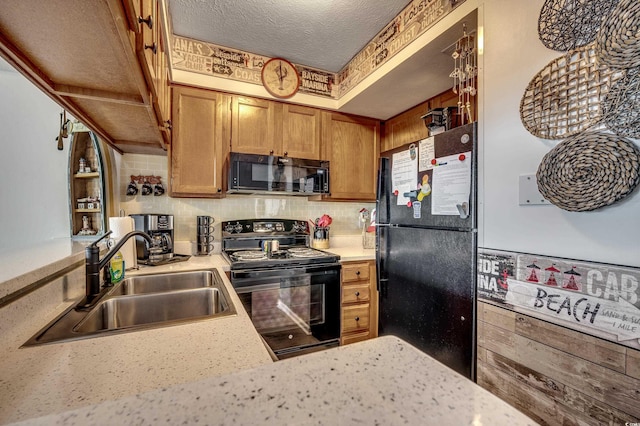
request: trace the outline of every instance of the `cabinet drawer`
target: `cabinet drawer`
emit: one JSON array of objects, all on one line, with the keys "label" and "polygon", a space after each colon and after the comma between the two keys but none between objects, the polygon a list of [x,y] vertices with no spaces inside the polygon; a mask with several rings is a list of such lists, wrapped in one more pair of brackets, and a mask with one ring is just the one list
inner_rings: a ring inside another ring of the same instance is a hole
[{"label": "cabinet drawer", "polygon": [[342,291],[342,303],[347,304],[361,302],[368,302],[370,299],[370,288],[369,284],[357,284],[355,285],[351,285],[343,286]]},{"label": "cabinet drawer", "polygon": [[349,334],[342,337],[342,343],[340,344],[345,345],[358,342],[361,341],[367,340],[371,337],[369,331],[363,331],[365,332],[361,332]]},{"label": "cabinet drawer", "polygon": [[369,280],[369,263],[359,263],[357,264],[353,264],[343,265],[342,272],[342,282],[349,282],[363,280]]},{"label": "cabinet drawer", "polygon": [[369,303],[359,304],[359,305],[343,307],[342,314],[342,329],[343,333],[359,330],[368,329],[369,327],[369,310],[370,308]]}]

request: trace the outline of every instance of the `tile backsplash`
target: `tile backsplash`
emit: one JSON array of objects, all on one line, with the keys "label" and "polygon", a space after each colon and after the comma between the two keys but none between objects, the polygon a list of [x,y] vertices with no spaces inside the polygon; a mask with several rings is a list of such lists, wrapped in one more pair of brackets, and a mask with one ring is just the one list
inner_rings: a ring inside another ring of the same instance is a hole
[{"label": "tile backsplash", "polygon": [[266,196],[230,195],[222,199],[176,198],[172,198],[167,195],[158,196],[150,195],[143,196],[139,190],[136,196],[127,196],[125,192],[131,176],[146,175],[160,176],[166,189],[168,178],[167,157],[138,154],[123,154],[119,160],[119,174],[116,197],[119,201],[119,206],[116,211],[123,210],[125,214],[149,213],[170,214],[174,215],[174,233],[176,241],[196,241],[196,216],[209,215],[215,218],[215,237],[218,241],[221,237],[220,222],[228,220],[256,218],[314,219],[328,213],[333,219],[331,230],[332,235],[357,235],[362,231],[358,226],[359,210],[364,207],[372,211],[376,203],[354,202],[320,202],[308,201],[306,197],[286,196],[274,197]]}]

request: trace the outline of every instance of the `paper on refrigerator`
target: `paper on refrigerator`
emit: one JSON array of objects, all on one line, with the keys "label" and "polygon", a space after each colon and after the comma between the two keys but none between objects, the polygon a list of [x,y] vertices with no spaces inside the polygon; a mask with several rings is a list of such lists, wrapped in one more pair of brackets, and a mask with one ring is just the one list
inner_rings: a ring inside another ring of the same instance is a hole
[{"label": "paper on refrigerator", "polygon": [[392,159],[392,192],[398,191],[397,200],[397,205],[405,205],[410,201],[411,201],[409,197],[404,196],[404,194],[413,190],[416,189],[417,184],[418,166],[418,161],[416,149],[411,149],[393,154]]},{"label": "paper on refrigerator", "polygon": [[457,205],[466,205],[468,210],[471,187],[471,152],[464,153],[465,160],[460,160],[459,154],[438,158],[438,165],[433,168],[432,201],[432,215],[460,215]]}]

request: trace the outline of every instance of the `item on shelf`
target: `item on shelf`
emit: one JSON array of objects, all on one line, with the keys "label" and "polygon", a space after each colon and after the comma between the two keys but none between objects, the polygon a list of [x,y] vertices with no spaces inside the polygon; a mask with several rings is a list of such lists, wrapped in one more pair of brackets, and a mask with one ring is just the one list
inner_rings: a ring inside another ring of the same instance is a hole
[{"label": "item on shelf", "polygon": [[87,236],[92,235],[96,235],[97,231],[92,228],[91,223],[91,219],[88,215],[83,215],[82,218],[82,228],[78,233],[78,235]]},{"label": "item on shelf", "polygon": [[561,142],[545,155],[537,171],[538,189],[545,199],[564,210],[573,211],[585,211],[594,210],[614,203],[630,194],[640,181],[640,150],[629,140],[612,134],[600,132],[586,132]]},{"label": "item on shelf", "polygon": [[596,38],[596,54],[600,62],[612,68],[626,69],[635,68],[640,66],[640,2],[637,0],[621,0],[613,10],[603,21]]},{"label": "item on shelf", "polygon": [[78,173],[85,173],[86,164],[86,160],[83,156],[79,161],[79,168]]},{"label": "item on shelf", "polygon": [[601,121],[603,117],[601,103],[601,99],[606,95],[613,84],[624,76],[623,72],[609,68],[605,65],[598,62],[595,56],[595,47],[593,43],[571,51],[553,60],[535,75],[526,88],[520,103],[520,115],[524,127],[535,136],[547,139],[561,139],[580,133]]},{"label": "item on shelf", "polygon": [[538,32],[539,38],[543,45],[550,49],[563,52],[592,43],[597,35],[603,18],[609,15],[619,0],[599,0],[595,1],[575,0],[546,0],[541,9],[538,22]]}]

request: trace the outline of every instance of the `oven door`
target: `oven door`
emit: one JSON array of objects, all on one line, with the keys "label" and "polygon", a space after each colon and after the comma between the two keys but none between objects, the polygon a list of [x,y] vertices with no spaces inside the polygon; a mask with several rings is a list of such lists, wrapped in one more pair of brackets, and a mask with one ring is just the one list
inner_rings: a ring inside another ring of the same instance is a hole
[{"label": "oven door", "polygon": [[255,327],[277,358],[281,359],[333,346],[338,346],[340,333],[340,265],[328,265],[271,269],[265,270],[237,270],[231,272],[231,281]]}]

